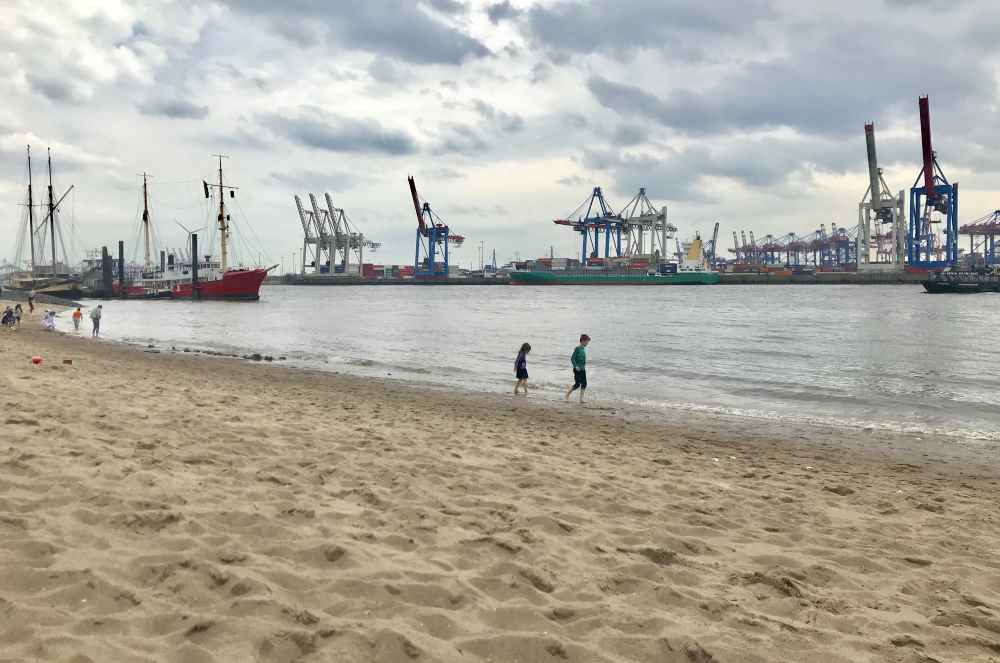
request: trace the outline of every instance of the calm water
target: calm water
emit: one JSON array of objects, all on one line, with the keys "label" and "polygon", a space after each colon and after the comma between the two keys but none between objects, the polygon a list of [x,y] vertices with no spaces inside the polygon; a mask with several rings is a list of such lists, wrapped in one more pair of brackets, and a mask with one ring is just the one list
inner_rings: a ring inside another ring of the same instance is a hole
[{"label": "calm water", "polygon": [[[747,417],[749,425],[822,423],[855,428],[915,432],[985,440],[1000,440],[1000,356],[992,349],[992,336],[1000,321],[1000,297],[995,295],[929,296],[916,286],[812,286],[638,287],[297,287],[267,286],[259,303],[105,302],[104,330],[106,338],[138,343],[286,356],[291,365],[498,392],[512,389],[514,355],[523,341],[532,343],[529,367],[535,397],[556,398],[572,379],[568,358],[581,331],[591,334],[588,371],[593,401],[675,417],[684,410]],[[71,327],[66,313],[59,327]]]}]

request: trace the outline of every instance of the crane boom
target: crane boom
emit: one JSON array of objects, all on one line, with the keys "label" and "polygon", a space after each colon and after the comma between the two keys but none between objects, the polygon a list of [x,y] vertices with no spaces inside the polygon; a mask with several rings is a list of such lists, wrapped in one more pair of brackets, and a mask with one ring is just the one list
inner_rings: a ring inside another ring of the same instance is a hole
[{"label": "crane boom", "polygon": [[935,199],[934,170],[934,153],[932,147],[928,97],[923,96],[918,99],[920,119],[925,195],[931,199]]},{"label": "crane boom", "polygon": [[311,230],[310,224],[306,217],[307,213],[302,204],[300,197],[296,194],[294,197],[305,236],[307,240],[313,238],[313,234]]},{"label": "crane boom", "polygon": [[881,199],[880,174],[878,166],[874,133],[874,123],[865,123],[865,129],[868,163],[870,182],[870,200],[873,209],[880,209],[881,205]]},{"label": "crane boom", "polygon": [[711,242],[710,260],[714,261],[718,252],[716,247],[717,247],[718,236],[720,224],[716,221],[714,228],[713,234]]},{"label": "crane boom", "polygon": [[422,234],[426,234],[426,228],[419,199],[416,188],[414,179],[412,176],[408,176],[408,181],[411,194],[417,219],[419,228]]}]

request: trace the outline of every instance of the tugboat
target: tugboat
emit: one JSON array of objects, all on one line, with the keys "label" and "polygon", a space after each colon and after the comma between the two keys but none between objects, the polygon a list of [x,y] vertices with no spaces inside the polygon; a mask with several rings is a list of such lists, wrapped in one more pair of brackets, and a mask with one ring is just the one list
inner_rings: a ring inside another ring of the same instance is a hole
[{"label": "tugboat", "polygon": [[629,269],[611,269],[603,267],[591,269],[513,271],[509,273],[511,283],[517,285],[704,285],[715,284],[720,281],[720,275],[709,267],[705,258],[701,237],[697,237],[687,246],[687,250],[679,264],[662,263],[656,271]]},{"label": "tugboat", "polygon": [[[220,238],[220,260],[216,261],[209,256],[192,255],[191,264],[182,264],[175,261],[174,256],[170,255],[167,264],[155,269],[151,261],[150,246],[150,219],[148,201],[147,176],[143,175],[143,207],[142,220],[144,244],[144,264],[141,278],[125,285],[123,295],[128,298],[161,299],[190,299],[255,301],[259,299],[259,289],[271,268],[231,268],[228,263],[229,223],[230,218],[225,212],[224,193],[228,191],[233,198],[236,189],[223,183],[222,158],[219,154],[218,184],[203,183],[206,198],[210,198],[210,189],[217,189],[219,198],[218,227]],[[119,293],[120,285],[115,282],[112,289]],[[198,249],[192,246],[192,254]]]},{"label": "tugboat", "polygon": [[932,294],[941,294],[945,293],[958,294],[963,294],[989,292],[1000,292],[1000,270],[995,267],[991,270],[957,271],[938,271],[930,272],[927,280],[922,282],[926,292]]}]

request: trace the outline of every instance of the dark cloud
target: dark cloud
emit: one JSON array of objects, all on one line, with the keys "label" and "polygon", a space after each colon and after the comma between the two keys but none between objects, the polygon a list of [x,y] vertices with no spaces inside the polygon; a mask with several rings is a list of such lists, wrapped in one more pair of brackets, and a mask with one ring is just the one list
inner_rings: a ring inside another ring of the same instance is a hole
[{"label": "dark cloud", "polygon": [[488,150],[490,145],[482,131],[475,127],[465,124],[449,124],[442,127],[441,134],[433,149],[434,153],[442,155],[453,154],[481,154]]},{"label": "dark cloud", "polygon": [[161,116],[176,119],[202,119],[208,116],[209,112],[208,106],[195,104],[186,100],[174,98],[164,98],[160,99],[149,99],[135,104],[138,110],[145,115]]},{"label": "dark cloud", "polygon": [[490,104],[482,100],[477,99],[473,101],[473,107],[484,119],[493,124],[502,131],[507,132],[512,132],[519,131],[524,128],[524,121],[522,117],[518,115],[505,112],[497,109]]},{"label": "dark cloud", "polygon": [[462,3],[455,0],[429,0],[430,6],[443,13],[450,14],[457,14],[462,13],[466,10],[466,6]]},{"label": "dark cloud", "polygon": [[[681,148],[658,146],[654,153],[636,152],[609,147],[584,149],[581,165],[593,172],[605,172],[613,176],[616,191],[633,191],[644,185],[658,197],[679,201],[714,202],[706,178],[722,178],[759,191],[776,190],[789,186],[793,176],[802,176],[809,180],[817,173],[841,174],[864,167],[865,149],[863,136],[853,142],[798,137],[790,138],[766,136],[734,138],[717,144],[701,143]],[[864,188],[859,180],[859,199]],[[899,146],[893,144],[892,151],[899,151]]]},{"label": "dark cloud", "polygon": [[631,124],[620,124],[615,129],[612,136],[615,144],[626,146],[636,145],[646,140],[649,134],[647,130],[639,125]]},{"label": "dark cloud", "polygon": [[492,4],[487,7],[487,15],[492,24],[496,24],[503,20],[508,20],[518,16],[520,12],[512,6],[510,0],[505,0],[502,2]]},{"label": "dark cloud", "polygon": [[62,103],[78,104],[84,102],[84,96],[77,85],[66,77],[53,77],[29,73],[27,77],[30,86],[36,91],[51,101]]},{"label": "dark cloud", "polygon": [[[854,135],[868,119],[888,123],[893,120],[911,121],[919,94],[930,92],[938,113],[958,113],[964,108],[992,107],[996,94],[996,84],[983,85],[994,76],[988,58],[968,58],[956,49],[940,49],[929,55],[926,44],[952,41],[962,34],[966,22],[956,17],[949,29],[906,15],[900,26],[914,37],[906,40],[885,40],[882,28],[871,22],[821,20],[770,26],[771,31],[783,30],[781,52],[775,56],[731,61],[722,74],[707,77],[701,85],[661,86],[652,91],[597,75],[589,78],[587,87],[602,105],[623,115],[643,117],[681,132],[702,136],[785,127],[820,136]],[[708,43],[725,43],[718,35],[706,37]]]},{"label": "dark cloud", "polygon": [[376,82],[397,85],[406,81],[407,77],[405,72],[402,68],[395,60],[381,56],[376,56],[368,66],[368,73]]},{"label": "dark cloud", "polygon": [[454,107],[471,109],[480,117],[479,122],[475,124],[456,122],[444,123],[439,130],[439,136],[432,149],[435,154],[457,154],[464,155],[481,154],[490,150],[494,145],[504,142],[509,135],[522,132],[525,128],[525,120],[519,115],[506,112],[481,99],[475,99],[469,104],[455,102]]},{"label": "dark cloud", "polygon": [[586,2],[564,2],[549,6],[534,6],[524,16],[525,28],[541,48],[584,53],[599,52],[625,54],[639,48],[675,52],[683,46],[683,40],[689,38],[696,43],[705,34],[733,34],[747,31],[754,22],[774,16],[767,0],[745,0],[738,4],[722,2],[693,2],[682,0],[633,0],[627,3],[616,0],[593,0]]},{"label": "dark cloud", "polygon": [[[466,58],[486,57],[490,52],[485,45],[454,27],[446,25],[430,16],[415,3],[386,0],[366,0],[362,2],[331,3],[318,0],[289,0],[279,3],[268,0],[229,0],[229,5],[239,12],[261,17],[269,22],[278,33],[297,44],[302,41],[307,25],[317,30],[331,48],[345,48],[389,56],[417,64],[459,64]],[[440,0],[431,4],[440,11],[447,11],[446,7],[459,4]]]},{"label": "dark cloud", "polygon": [[366,153],[379,153],[389,155],[404,155],[414,153],[417,147],[413,137],[405,131],[387,128],[374,121],[347,118],[313,107],[301,107],[292,114],[271,114],[258,118],[261,124],[286,139],[308,147],[337,152]]}]

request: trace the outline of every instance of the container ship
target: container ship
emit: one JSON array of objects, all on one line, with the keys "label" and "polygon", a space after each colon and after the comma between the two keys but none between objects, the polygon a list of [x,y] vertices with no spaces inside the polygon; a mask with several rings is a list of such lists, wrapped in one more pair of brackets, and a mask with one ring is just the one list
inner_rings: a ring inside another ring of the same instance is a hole
[{"label": "container ship", "polygon": [[721,275],[709,267],[704,255],[701,238],[697,238],[689,244],[681,261],[677,264],[661,263],[653,270],[648,262],[629,261],[616,264],[600,264],[577,267],[565,263],[557,264],[549,263],[549,268],[509,272],[511,283],[517,285],[707,285],[719,283]]},{"label": "container ship", "polygon": [[224,195],[227,190],[233,195],[234,189],[225,185],[223,181],[222,161],[219,157],[218,184],[203,182],[206,199],[210,196],[210,189],[217,189],[219,202],[218,218],[220,242],[220,260],[213,260],[210,255],[199,256],[196,241],[192,241],[191,251],[192,257],[190,264],[183,264],[175,261],[172,255],[156,269],[152,267],[150,252],[150,220],[146,176],[143,181],[143,206],[142,221],[145,257],[141,278],[125,283],[124,288],[117,281],[112,284],[113,293],[130,298],[157,299],[189,299],[255,301],[259,299],[259,290],[270,270],[259,267],[253,268],[231,268],[228,263],[229,217],[225,211]]}]

